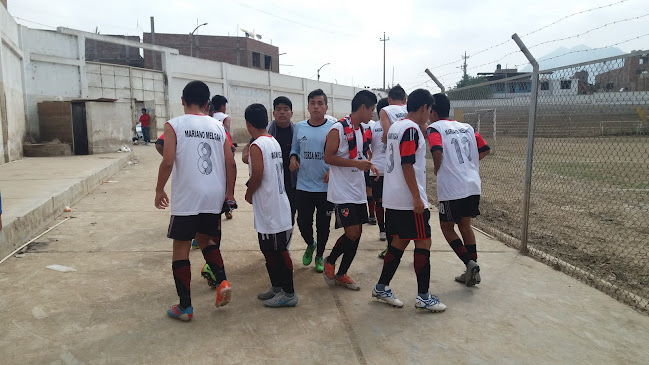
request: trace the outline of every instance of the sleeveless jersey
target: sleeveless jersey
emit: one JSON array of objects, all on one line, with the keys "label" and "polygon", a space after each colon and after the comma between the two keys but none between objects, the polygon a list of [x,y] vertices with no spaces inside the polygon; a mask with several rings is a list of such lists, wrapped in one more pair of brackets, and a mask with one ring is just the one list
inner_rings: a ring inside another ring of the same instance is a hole
[{"label": "sleeveless jersey", "polygon": [[211,117],[203,115],[186,114],[168,121],[175,133],[177,141],[175,160],[172,172],[171,197],[171,214],[181,216],[196,215],[200,213],[220,213],[225,199],[226,181],[226,174],[223,145],[226,138],[224,128]]},{"label": "sleeveless jersey", "polygon": [[407,115],[407,107],[404,103],[404,105],[388,105],[381,110],[385,111],[390,120],[390,124],[392,125],[393,124],[399,120],[404,119]]},{"label": "sleeveless jersey", "polygon": [[[386,163],[386,154],[387,144],[382,143],[383,129],[380,121],[371,121],[369,124],[369,129],[365,131],[366,137],[370,143],[370,147],[372,152],[372,163],[376,166],[379,171],[381,176],[383,176]],[[370,171],[371,176],[375,175]]]},{"label": "sleeveless jersey", "polygon": [[403,119],[393,124],[388,131],[387,156],[387,164],[385,170],[383,198],[383,206],[395,210],[413,210],[412,196],[405,180],[403,173],[402,164],[413,164],[416,179],[420,197],[426,209],[428,205],[426,189],[426,145],[424,137],[417,124],[408,119]]},{"label": "sleeveless jersey", "polygon": [[[284,185],[284,171],[283,166],[282,151],[280,146],[276,139],[271,136],[261,136],[251,143],[251,148],[256,145],[261,150],[263,161],[263,174],[261,184],[253,195],[254,225],[257,232],[264,234],[272,234],[286,231],[292,229],[291,209]],[[250,160],[249,171],[251,171],[253,162],[254,161]]]},{"label": "sleeveless jersey", "polygon": [[440,120],[431,124],[428,129],[428,139],[431,146],[431,151],[442,150],[443,154],[442,162],[437,175],[437,193],[439,201],[445,201],[461,199],[474,195],[481,195],[481,181],[479,173],[479,151],[474,130],[470,125],[452,120]]},{"label": "sleeveless jersey", "polygon": [[[365,188],[364,172],[354,167],[349,167],[335,166],[331,165],[327,193],[327,200],[335,204],[344,204],[348,203],[359,204],[363,204],[367,202],[367,198]],[[341,122],[335,122],[330,130],[337,130],[339,137],[339,147],[335,155],[346,159],[350,158],[349,143],[348,139],[355,138],[351,135],[347,136],[344,131],[344,128]],[[356,139],[356,159],[366,159],[363,153],[363,139],[362,128],[353,129]]]},{"label": "sleeveless jersey", "polygon": [[221,112],[216,112],[213,114],[213,118],[217,120],[222,123],[224,119],[225,119],[230,116],[226,114]]}]

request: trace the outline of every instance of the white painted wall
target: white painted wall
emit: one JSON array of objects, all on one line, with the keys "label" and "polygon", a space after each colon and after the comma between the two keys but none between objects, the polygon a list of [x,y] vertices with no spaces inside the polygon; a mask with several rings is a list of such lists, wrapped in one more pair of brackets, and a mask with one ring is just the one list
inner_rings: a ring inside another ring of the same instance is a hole
[{"label": "white painted wall", "polygon": [[25,101],[23,89],[23,53],[20,47],[19,27],[4,7],[0,5],[0,110],[0,164],[22,158],[23,154],[22,146],[25,135],[26,118],[25,113]]},{"label": "white painted wall", "polygon": [[282,95],[288,97],[293,102],[294,122],[308,119],[308,114],[306,106],[308,93],[320,87],[328,95],[329,114],[339,118],[349,114],[351,110],[351,101],[354,95],[361,89],[348,86],[334,84],[305,79],[218,62],[205,60],[179,55],[167,55],[163,61],[164,68],[169,82],[169,90],[170,118],[184,114],[180,100],[183,89],[188,82],[195,80],[200,80],[206,82],[212,95],[222,94],[228,99],[227,112],[232,118],[232,136],[235,141],[240,142],[247,141],[249,137],[245,128],[244,111],[247,106],[253,103],[262,103],[271,111],[273,99]]},{"label": "white painted wall", "polygon": [[89,143],[89,152],[92,154],[114,152],[121,146],[129,143],[133,134],[132,130],[131,113],[131,107],[129,103],[119,102],[85,102]]}]

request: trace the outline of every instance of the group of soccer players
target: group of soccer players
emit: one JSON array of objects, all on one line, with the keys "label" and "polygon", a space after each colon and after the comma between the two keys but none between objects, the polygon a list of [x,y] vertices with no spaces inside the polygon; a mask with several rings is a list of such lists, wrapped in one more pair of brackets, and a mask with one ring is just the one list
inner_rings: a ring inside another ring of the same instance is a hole
[{"label": "group of soccer players", "polygon": [[[476,245],[469,220],[479,214],[480,182],[478,161],[489,153],[489,147],[471,126],[448,119],[450,104],[447,96],[417,89],[408,96],[399,85],[390,90],[388,98],[377,101],[376,95],[368,90],[358,91],[351,103],[351,113],[337,122],[326,114],[328,107],[326,94],[320,89],[311,92],[307,99],[310,118],[295,124],[291,123],[292,103],[287,97],[279,97],[273,101],[273,121],[269,123],[267,109],[261,104],[252,104],[245,109],[246,128],[252,138],[241,157],[250,168],[245,200],[253,205],[254,223],[270,280],[271,287],[257,296],[268,307],[296,306],[298,301],[293,282],[293,266],[289,251],[295,214],[300,232],[307,246],[301,261],[306,267],[315,261],[315,271],[322,274],[327,285],[360,290],[360,286],[347,274],[357,252],[364,225],[374,216],[379,226],[379,239],[387,240],[388,246],[379,256],[385,261],[380,277],[371,296],[396,307],[404,306],[388,286],[411,239],[415,242],[414,265],[418,286],[415,308],[434,312],[446,309],[437,296],[429,294],[431,233],[426,188],[426,139],[431,151],[438,182],[439,216],[443,235],[467,268],[456,280],[470,287],[480,282]],[[199,81],[192,81],[184,88],[182,98],[185,114],[166,123],[164,130],[165,139],[156,190],[155,205],[159,210],[171,206],[171,217],[167,236],[173,240],[172,270],[180,302],[166,311],[170,317],[187,321],[193,318],[190,290],[191,275],[189,254],[192,238],[202,251],[209,273],[206,277],[211,286],[216,287],[216,307],[226,305],[231,297],[231,288],[226,276],[220,251],[222,206],[224,201],[233,201],[236,168],[233,152],[223,123],[204,114],[210,96],[208,86]],[[328,255],[324,257],[332,212],[336,215],[335,228],[345,228]],[[172,174],[171,203],[163,189]],[[379,121],[371,121],[378,103]],[[461,239],[455,231],[455,223],[459,226]],[[313,230],[314,213],[316,229],[315,238]]]}]

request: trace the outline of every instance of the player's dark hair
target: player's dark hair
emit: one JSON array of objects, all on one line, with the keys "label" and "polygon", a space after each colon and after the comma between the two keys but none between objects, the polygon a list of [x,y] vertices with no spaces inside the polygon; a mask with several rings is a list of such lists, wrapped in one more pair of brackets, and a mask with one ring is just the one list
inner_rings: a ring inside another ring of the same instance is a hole
[{"label": "player's dark hair", "polygon": [[264,105],[257,103],[248,106],[245,110],[244,115],[246,122],[250,123],[254,128],[261,129],[265,129],[268,124],[268,114],[267,110]]},{"label": "player's dark hair", "polygon": [[307,98],[307,102],[309,101],[317,96],[323,96],[324,98],[325,105],[328,105],[328,102],[327,97],[323,90],[321,89],[316,89],[309,93]]},{"label": "player's dark hair", "polygon": [[352,100],[351,105],[351,111],[356,112],[364,104],[366,108],[370,108],[377,104],[377,99],[376,95],[372,92],[368,90],[361,90],[356,94]]},{"label": "player's dark hair", "polygon": [[185,87],[182,92],[182,96],[187,106],[196,105],[200,107],[204,107],[209,100],[210,92],[208,86],[204,82],[200,81],[190,81]]},{"label": "player's dark hair", "polygon": [[378,99],[377,106],[377,116],[383,108],[389,105],[388,99],[387,98],[383,98],[379,100]]},{"label": "player's dark hair", "polygon": [[393,100],[402,100],[406,99],[407,96],[405,91],[398,83],[397,85],[391,88],[388,93],[388,97]]},{"label": "player's dark hair", "polygon": [[217,111],[221,109],[221,107],[228,103],[228,101],[224,96],[220,95],[215,95],[212,99],[211,104],[212,102],[212,107],[213,107],[215,111]]},{"label": "player's dark hair", "polygon": [[407,112],[415,112],[425,105],[429,108],[435,105],[435,101],[433,97],[429,91],[424,89],[417,89],[410,94],[407,101]]},{"label": "player's dark hair", "polygon": [[275,109],[278,105],[283,104],[284,104],[289,107],[290,110],[292,110],[292,102],[287,97],[283,96],[278,96],[280,97],[275,98],[273,102],[273,109]]},{"label": "player's dark hair", "polygon": [[440,118],[448,118],[450,110],[450,101],[446,95],[442,93],[438,93],[433,95],[434,100],[435,104],[432,109],[437,113]]}]

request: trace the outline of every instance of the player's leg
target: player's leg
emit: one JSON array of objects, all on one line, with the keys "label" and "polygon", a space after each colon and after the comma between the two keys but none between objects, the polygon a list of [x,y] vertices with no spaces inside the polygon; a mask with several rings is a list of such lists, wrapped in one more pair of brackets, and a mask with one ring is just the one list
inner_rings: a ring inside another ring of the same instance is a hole
[{"label": "player's leg", "polygon": [[303,256],[303,265],[308,266],[311,262],[313,253],[315,249],[315,244],[313,234],[313,218],[316,206],[314,193],[298,190],[296,194],[297,204],[297,220],[301,235],[307,245],[307,248]]},{"label": "player's leg", "polygon": [[[414,269],[416,274],[418,286],[418,294],[416,299],[415,308],[435,312],[440,312],[446,310],[446,305],[440,302],[439,298],[435,295],[430,294],[429,290],[430,276],[430,249],[431,245],[430,232],[430,227],[427,222],[425,224],[428,228],[428,238],[420,240],[415,240],[414,261]],[[425,216],[427,211],[423,212]]]},{"label": "player's leg", "polygon": [[[411,240],[407,239],[399,239],[397,235],[393,237],[397,237],[391,241],[391,243],[386,250],[382,271],[378,282],[373,289],[372,293],[372,297],[385,302],[390,305],[401,308],[403,304],[392,292],[389,286],[391,280],[396,272],[399,265],[405,249]],[[386,213],[388,215],[392,215],[395,211],[388,209]]]},{"label": "player's leg", "polygon": [[324,261],[323,257],[330,232],[330,223],[334,208],[333,204],[328,201],[327,202],[326,193],[318,193],[318,197],[316,200],[316,226],[317,244],[315,260],[315,265],[317,273],[322,273],[324,269]]},{"label": "player's leg", "polygon": [[179,297],[179,304],[172,306],[167,312],[168,316],[185,321],[190,321],[193,317],[193,311],[190,288],[191,280],[191,267],[189,259],[190,243],[195,233],[195,216],[171,216],[167,237],[173,239],[172,263],[172,270],[177,293]]},{"label": "player's leg", "polygon": [[288,249],[292,237],[293,229],[271,235],[274,241],[273,253],[278,264],[277,276],[278,284],[281,288],[280,292],[276,294],[271,298],[264,301],[264,305],[270,307],[293,307],[297,305],[298,299],[294,290],[293,277],[293,267],[291,258]]},{"label": "player's leg", "polygon": [[[350,263],[349,258],[353,259],[362,231],[362,224],[367,223],[367,211],[364,204],[359,205],[353,204],[337,204],[334,209],[336,217],[336,221],[335,225],[336,229],[340,228],[344,228],[344,233],[339,237],[330,254],[325,260],[324,265],[324,278],[328,285],[333,286],[337,284],[339,280],[335,280],[339,277],[335,272],[335,266],[337,259],[345,254],[354,252],[352,256],[348,256],[346,263]],[[338,270],[338,274],[346,275],[346,268],[342,272]],[[364,216],[364,220],[359,218]]]},{"label": "player's leg", "polygon": [[371,225],[377,225],[377,220],[375,214],[375,202],[373,197],[372,188],[372,181],[373,177],[369,175],[369,171],[367,171],[363,174],[365,174],[366,196],[367,200],[368,216],[368,223]]},{"label": "player's leg", "polygon": [[479,195],[475,195],[459,200],[458,216],[460,216],[459,222],[457,222],[466,250],[470,259],[467,264],[467,269],[464,275],[464,280],[462,281],[462,275],[460,276],[458,281],[463,282],[468,286],[473,286],[481,282],[480,273],[480,268],[477,262],[477,249],[475,235],[471,225],[471,218],[475,217],[480,214],[479,209]]},{"label": "player's leg", "polygon": [[280,293],[282,289],[280,277],[280,262],[278,257],[274,248],[274,235],[258,233],[258,238],[260,249],[265,259],[265,265],[271,282],[271,286],[267,291],[259,293],[257,297],[261,300],[267,300],[273,298],[276,294]]},{"label": "player's leg", "polygon": [[216,287],[216,295],[215,306],[220,307],[228,304],[231,298],[231,288],[230,284],[226,278],[222,256],[220,251],[221,231],[221,218],[220,214],[211,214],[206,213],[199,214],[200,220],[200,224],[196,237],[196,241],[203,254],[206,264],[203,268],[201,275],[210,281],[207,274],[211,273],[214,281],[211,286]]},{"label": "player's leg", "polygon": [[385,231],[385,212],[382,203],[383,177],[384,176],[380,176],[378,180],[372,179],[372,194],[375,204],[375,213],[377,221],[379,228],[379,239],[384,242],[387,238]]}]

